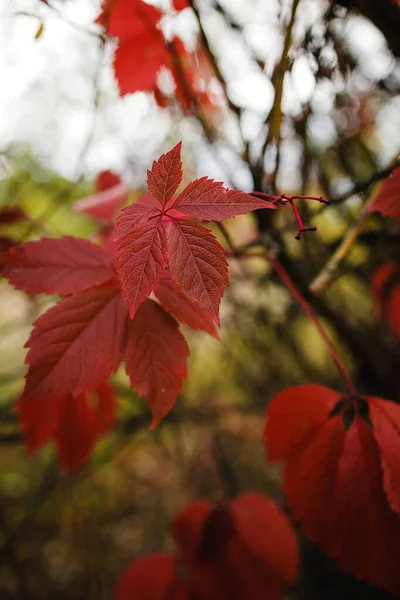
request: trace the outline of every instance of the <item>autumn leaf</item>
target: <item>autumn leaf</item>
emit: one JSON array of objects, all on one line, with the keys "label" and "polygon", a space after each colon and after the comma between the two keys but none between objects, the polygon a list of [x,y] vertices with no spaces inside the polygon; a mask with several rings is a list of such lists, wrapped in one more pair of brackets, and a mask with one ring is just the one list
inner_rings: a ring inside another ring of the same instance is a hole
[{"label": "autumn leaf", "polygon": [[108,431],[114,424],[116,417],[116,399],[112,388],[103,381],[91,394],[83,394],[75,397],[71,395],[51,399],[35,398],[29,401],[20,401],[17,406],[19,418],[28,449],[32,454],[50,440],[55,439],[61,467],[66,470],[71,471],[82,465],[88,459],[98,437]]},{"label": "autumn leaf", "polygon": [[391,261],[379,267],[373,274],[371,285],[372,296],[376,310],[381,320],[389,324],[394,333],[400,337],[400,262],[396,261]]},{"label": "autumn leaf", "polygon": [[[399,442],[394,433],[395,420],[392,414],[392,403],[379,399],[347,396],[343,398],[336,392],[320,386],[300,386],[282,391],[270,403],[265,432],[267,451],[270,460],[282,460],[286,462],[283,488],[294,517],[300,524],[305,534],[335,560],[344,571],[354,573],[358,579],[363,579],[396,595],[400,592],[400,575],[397,564],[396,553],[400,531],[400,520],[390,507],[384,488],[391,489],[393,503],[395,496],[391,474],[384,476],[381,465],[393,457],[393,450]],[[374,413],[378,407],[381,428],[383,420],[385,433],[376,429],[378,419]],[[386,454],[380,449],[385,434]],[[394,461],[392,474],[397,471]],[[390,425],[387,420],[390,414]]]},{"label": "autumn leaf", "polygon": [[382,215],[394,218],[400,216],[400,166],[393,171],[392,175],[381,184],[379,191],[368,211],[369,212],[380,212]]},{"label": "autumn leaf", "polygon": [[165,154],[161,155],[159,159],[153,162],[152,169],[148,170],[147,175],[147,180],[148,190],[159,203],[164,207],[168,201],[172,199],[182,180],[182,163],[180,158],[182,142],[179,142],[172,150]]},{"label": "autumn leaf", "polygon": [[175,565],[172,557],[167,554],[160,553],[147,556],[133,562],[123,574],[119,580],[114,595],[114,600],[131,600],[135,598],[146,600],[179,600],[173,594],[173,588],[175,585]]},{"label": "autumn leaf", "polygon": [[[119,275],[132,318],[145,297],[156,289],[161,279],[163,263],[168,265],[171,278],[183,295],[206,311],[214,322],[219,325],[219,308],[225,287],[229,283],[228,268],[223,249],[213,234],[205,227],[190,217],[194,215],[221,220],[224,215],[229,217],[262,207],[270,208],[269,203],[255,199],[244,193],[225,189],[221,183],[201,179],[191,183],[177,198],[173,196],[182,180],[182,164],[180,158],[181,142],[155,162],[148,174],[148,182],[150,193],[146,194],[144,200],[124,209],[118,217],[116,225],[116,238],[123,238],[119,249],[118,268]],[[164,256],[164,235],[167,241],[167,251]]]},{"label": "autumn leaf", "polygon": [[102,221],[108,222],[113,220],[118,211],[127,200],[128,194],[126,187],[121,181],[120,177],[111,171],[103,171],[98,176],[96,180],[96,193],[90,196],[84,198],[75,203],[74,208],[77,211],[88,215]]},{"label": "autumn leaf", "polygon": [[121,96],[138,91],[153,91],[156,87],[158,78],[158,74],[162,66],[166,65],[170,59],[168,51],[163,40],[155,39],[152,32],[145,29],[133,38],[121,40],[119,45],[115,52],[113,65]]},{"label": "autumn leaf", "polygon": [[381,398],[370,397],[368,401],[371,421],[373,426],[373,434],[378,446],[381,459],[381,466],[383,474],[384,489],[391,507],[396,513],[400,514],[400,406],[396,403],[379,399]]},{"label": "autumn leaf", "polygon": [[65,236],[58,239],[54,238],[42,238],[38,241],[30,242],[8,250],[7,254],[2,257],[2,275],[8,279],[17,289],[21,289],[31,294],[38,293],[67,295],[87,290],[93,287],[102,285],[115,279],[115,259],[102,247],[89,241],[71,236]]},{"label": "autumn leaf", "polygon": [[192,301],[181,292],[178,286],[171,278],[167,270],[155,291],[156,295],[164,309],[174,317],[180,323],[188,325],[191,329],[196,330],[204,331],[208,333],[217,340],[220,340],[214,323],[208,312],[197,303]]},{"label": "autumn leaf", "polygon": [[[177,546],[174,558],[167,555],[152,555],[133,562],[122,576],[117,585],[115,600],[128,600],[145,591],[140,586],[147,582],[149,593],[147,597],[152,600],[243,600],[267,598],[271,600],[281,600],[284,587],[293,583],[297,575],[299,558],[296,536],[287,518],[270,498],[257,494],[245,494],[228,503],[214,505],[204,500],[194,500],[184,507],[174,518],[172,524],[172,534]],[[157,570],[160,565],[161,575],[157,585],[151,581],[147,572]]]},{"label": "autumn leaf", "polygon": [[141,304],[158,285],[164,273],[167,257],[167,243],[165,230],[160,218],[154,218],[143,225],[134,229],[124,237],[118,249],[118,271],[122,287],[128,306],[131,318],[133,318]]},{"label": "autumn leaf", "polygon": [[174,207],[186,214],[201,221],[219,221],[256,210],[265,208],[276,209],[273,204],[262,200],[238,190],[228,190],[224,188],[222,183],[203,177],[192,182],[186,188],[178,197],[174,203]]},{"label": "autumn leaf", "polygon": [[153,429],[171,408],[175,402],[177,394],[181,391],[184,381],[187,377],[187,359],[189,352],[186,342],[179,330],[177,322],[171,317],[154,301],[147,299],[141,305],[134,320],[128,324],[128,338],[125,354],[126,370],[132,384],[137,390],[139,394],[146,397],[153,415],[151,427]]},{"label": "autumn leaf", "polygon": [[147,27],[156,27],[161,16],[161,12],[155,7],[140,0],[103,0],[102,5],[102,11],[96,22],[104,26],[109,35],[123,39],[132,38]]},{"label": "autumn leaf", "polygon": [[62,300],[52,307],[34,323],[34,328],[26,345],[29,349],[25,362],[29,365],[23,399],[27,401],[38,397],[51,398],[69,394],[78,395],[93,389],[117,369],[122,358],[123,334],[127,317],[121,292],[114,288],[98,288]]},{"label": "autumn leaf", "polygon": [[169,268],[170,274],[184,294],[191,300],[197,303],[207,311],[219,326],[219,307],[224,288],[229,283],[227,262],[224,255],[224,250],[212,233],[197,222],[177,219],[171,223],[167,238],[168,244]]}]

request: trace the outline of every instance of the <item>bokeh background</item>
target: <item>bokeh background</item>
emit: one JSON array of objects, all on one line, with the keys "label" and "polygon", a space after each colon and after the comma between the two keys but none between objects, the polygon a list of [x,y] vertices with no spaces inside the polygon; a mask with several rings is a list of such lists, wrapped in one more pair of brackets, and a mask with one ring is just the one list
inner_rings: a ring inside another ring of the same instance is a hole
[{"label": "bokeh background", "polygon": [[[183,139],[184,181],[206,175],[243,190],[321,196],[333,202],[326,208],[315,202],[298,203],[305,222],[318,228],[295,241],[297,224],[288,206],[264,215],[246,215],[224,223],[235,246],[276,249],[283,264],[325,326],[361,391],[400,401],[398,336],[380,315],[371,291],[372,276],[379,266],[398,256],[400,233],[398,222],[366,215],[365,206],[398,158],[400,147],[399,9],[392,0],[328,2],[324,0],[199,0],[178,13],[168,2],[157,3],[165,12],[161,25],[167,43],[173,35],[182,40],[189,56],[196,55],[191,68],[202,86],[202,102],[183,107],[175,96],[173,78],[165,67],[159,71],[159,88],[168,100],[160,102],[158,93],[139,91],[121,96],[112,65],[117,41],[103,36],[102,28],[94,23],[100,12],[100,1],[94,0],[0,0],[0,210],[19,207],[24,213],[21,219],[0,219],[0,248],[45,236],[73,235],[96,239],[100,223],[76,210],[76,202],[96,192],[97,174],[108,169],[120,176],[132,203],[145,191],[146,171],[154,159]],[[247,490],[267,492],[283,503],[279,467],[267,465],[262,435],[268,400],[288,385],[316,382],[343,390],[343,384],[317,331],[264,260],[256,257],[250,260],[230,259],[231,284],[222,301],[220,343],[203,333],[185,331],[191,350],[189,378],[173,410],[154,431],[149,432],[150,414],[145,402],[131,389],[122,367],[112,380],[119,397],[119,418],[114,430],[101,441],[88,464],[74,473],[62,473],[51,444],[33,456],[27,453],[14,405],[23,388],[25,344],[33,321],[57,298],[27,295],[0,281],[0,599],[110,599],[116,577],[135,556],[173,547],[167,530],[171,516],[191,498],[233,496]],[[304,568],[299,586],[289,592],[292,598],[379,598],[388,597],[343,575],[316,549],[304,542]],[[323,289],[316,278],[342,244],[347,244],[338,272]],[[224,246],[227,241],[214,229]]]}]

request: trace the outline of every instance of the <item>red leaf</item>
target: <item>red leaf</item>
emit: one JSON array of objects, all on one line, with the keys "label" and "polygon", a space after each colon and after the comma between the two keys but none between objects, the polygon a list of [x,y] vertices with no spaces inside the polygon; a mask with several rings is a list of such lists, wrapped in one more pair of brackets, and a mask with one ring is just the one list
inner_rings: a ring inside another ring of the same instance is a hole
[{"label": "red leaf", "polygon": [[340,395],[335,391],[320,385],[312,384],[286,388],[278,394],[270,401],[267,411],[267,419],[265,429],[265,441],[268,452],[268,459],[272,461],[286,461],[296,452],[297,446],[303,442],[305,436],[326,422],[333,407],[340,399]]},{"label": "red leaf", "polygon": [[381,319],[387,321],[396,335],[400,336],[400,262],[396,261],[392,261],[381,266],[374,273],[371,286],[374,303]]},{"label": "red leaf", "polygon": [[204,221],[219,221],[252,211],[258,209],[270,208],[275,209],[276,207],[272,204],[256,198],[241,191],[233,190],[226,190],[221,182],[216,182],[206,177],[203,177],[192,182],[185,188],[172,205],[191,217]]},{"label": "red leaf", "polygon": [[173,0],[173,4],[176,11],[180,11],[190,6],[188,0]]},{"label": "red leaf", "polygon": [[160,209],[149,201],[148,203],[140,201],[127,207],[122,210],[116,221],[114,237],[116,239],[120,239],[128,235],[135,229],[144,226],[151,220],[155,221],[155,218],[161,216]]},{"label": "red leaf", "polygon": [[138,91],[152,91],[156,86],[158,77],[158,73],[163,65],[167,64],[170,58],[168,51],[163,40],[155,38],[153,32],[146,29],[144,29],[133,37],[121,41],[115,53],[113,65],[121,96]]},{"label": "red leaf", "polygon": [[130,318],[134,317],[140,305],[157,286],[164,273],[167,256],[167,249],[165,229],[161,220],[155,218],[144,225],[135,229],[129,234],[124,237],[118,251],[118,270],[121,284],[130,313]]},{"label": "red leaf", "polygon": [[383,476],[384,488],[391,507],[396,513],[400,514],[400,406],[393,402],[369,396],[368,400],[370,415],[373,427],[373,435],[377,443],[380,453]]},{"label": "red leaf", "polygon": [[165,154],[161,155],[158,161],[154,161],[151,169],[147,173],[147,181],[148,189],[157,200],[164,206],[172,197],[178,188],[182,180],[182,164],[180,156],[182,142],[179,142],[174,148]]},{"label": "red leaf", "polygon": [[30,453],[34,453],[48,441],[53,438],[58,426],[60,412],[64,402],[68,397],[64,396],[56,398],[35,398],[29,401],[20,400],[17,404],[17,408],[20,425],[24,435],[26,445]]},{"label": "red leaf", "polygon": [[154,7],[140,0],[104,0],[102,6],[102,12],[96,22],[105,26],[107,33],[111,36],[122,38],[133,37],[148,27],[155,28],[161,16],[160,11]]},{"label": "red leaf", "polygon": [[114,596],[114,600],[174,600],[174,596],[170,595],[175,585],[175,574],[174,561],[169,555],[160,553],[147,556],[133,562],[122,575],[118,581]]},{"label": "red leaf", "polygon": [[[383,490],[378,449],[370,426],[358,416],[358,408],[354,408],[352,422],[345,425],[342,412],[321,422],[322,407],[314,412],[306,406],[305,415],[306,425],[303,438],[299,429],[294,451],[286,433],[284,436],[290,446],[285,453],[283,447],[279,452],[288,459],[284,475],[284,490],[294,517],[301,525],[304,532],[311,540],[320,545],[329,556],[335,559],[344,571],[354,572],[356,576],[395,594],[400,592],[400,574],[397,563],[396,550],[400,533],[400,520],[390,509]],[[284,410],[289,415],[295,403],[294,393],[285,396],[280,394],[270,403],[281,404],[280,410],[274,413],[281,416],[273,422],[273,414],[269,416],[269,432],[277,436],[282,422]],[[333,399],[332,390],[328,391],[320,402],[325,403],[327,412]],[[267,449],[271,437],[267,435]]]},{"label": "red leaf", "polygon": [[61,467],[68,471],[72,471],[86,462],[94,446],[97,434],[96,419],[95,412],[90,404],[86,395],[84,394],[75,397],[70,395],[64,398],[59,418],[59,425],[55,436],[57,449]]},{"label": "red leaf", "polygon": [[199,544],[201,540],[205,523],[214,507],[209,501],[203,500],[194,500],[188,504],[180,511],[177,514],[173,520],[171,528],[174,539],[178,545],[178,555],[179,559],[187,564],[192,564],[196,559]]},{"label": "red leaf", "polygon": [[100,191],[77,202],[74,206],[75,210],[103,221],[111,221],[121,207],[126,201],[128,195],[127,190],[124,184],[118,182],[118,184]]},{"label": "red leaf", "polygon": [[102,381],[108,378],[111,372],[117,368],[122,356],[122,338],[127,315],[122,294],[116,289],[96,289],[62,300],[43,315],[34,323],[34,328],[26,345],[30,348],[25,361],[29,365],[23,399],[27,401],[36,398],[57,397],[69,394],[78,395],[94,388]]},{"label": "red leaf", "polygon": [[164,309],[180,322],[187,325],[193,329],[206,332],[219,341],[219,337],[212,319],[207,311],[196,303],[190,300],[183,294],[175,283],[170,277],[168,271],[155,291],[156,296],[160,301]]},{"label": "red leaf", "polygon": [[138,393],[146,398],[153,415],[151,426],[152,430],[173,406],[187,376],[187,360],[189,352],[186,342],[179,330],[176,322],[154,301],[147,299],[140,306],[133,321],[128,324],[128,339],[125,352],[126,370],[132,385],[136,387]]},{"label": "red leaf", "polygon": [[117,400],[113,388],[106,382],[102,382],[97,387],[95,392],[97,397],[96,407],[97,411],[97,431],[99,435],[105,433],[110,430],[117,418]]},{"label": "red leaf", "polygon": [[380,212],[383,216],[400,217],[400,167],[394,170],[391,176],[382,183],[379,191],[368,211],[369,212]]},{"label": "red leaf", "polygon": [[177,219],[171,223],[168,233],[169,267],[171,276],[184,294],[191,300],[197,303],[207,311],[215,322],[220,326],[219,307],[224,291],[224,287],[229,284],[228,268],[223,249],[213,234],[199,223]]},{"label": "red leaf", "polygon": [[45,238],[10,249],[6,255],[2,257],[4,266],[1,273],[18,289],[22,289],[29,293],[61,294],[66,295],[83,291],[93,287],[101,285],[115,278],[114,263],[114,258],[109,252],[100,246],[86,240],[70,236],[66,236],[58,239]]},{"label": "red leaf", "polygon": [[246,600],[250,598],[267,598],[271,600],[280,600],[283,586],[294,581],[298,568],[298,552],[296,538],[288,520],[270,499],[256,494],[247,494],[237,498],[229,504],[213,506],[204,501],[194,501],[180,512],[174,521],[173,527],[174,535],[180,546],[180,559],[189,569],[188,587],[193,597],[199,600]]},{"label": "red leaf", "polygon": [[121,184],[121,179],[119,175],[111,171],[107,170],[99,173],[96,179],[96,189],[101,192],[118,185]]},{"label": "red leaf", "polygon": [[80,395],[76,397],[69,395],[57,398],[36,398],[27,401],[21,400],[17,406],[21,425],[29,452],[34,452],[45,443],[53,438],[56,442],[60,463],[63,468],[70,471],[82,465],[88,458],[95,444],[97,437],[110,429],[115,422],[116,414],[116,398],[110,386],[103,381],[93,393]]},{"label": "red leaf", "polygon": [[277,579],[284,585],[293,584],[296,578],[299,566],[299,559],[297,541],[294,531],[288,519],[270,498],[254,493],[250,493],[240,496],[232,501],[230,509],[233,515],[236,534],[254,560],[263,566],[263,570],[273,578]]}]

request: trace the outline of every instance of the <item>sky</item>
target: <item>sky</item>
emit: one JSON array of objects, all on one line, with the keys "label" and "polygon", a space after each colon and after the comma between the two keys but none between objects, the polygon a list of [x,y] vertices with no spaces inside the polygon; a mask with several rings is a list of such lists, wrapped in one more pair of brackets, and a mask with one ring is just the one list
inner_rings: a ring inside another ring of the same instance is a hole
[{"label": "sky", "polygon": [[[212,150],[202,136],[197,123],[191,119],[173,119],[146,94],[138,93],[120,98],[112,67],[112,43],[102,53],[97,36],[92,33],[100,30],[93,24],[99,12],[99,0],[49,0],[57,10],[51,10],[38,0],[0,0],[0,150],[5,150],[16,143],[30,150],[43,163],[68,178],[76,179],[83,174],[94,176],[99,170],[110,169],[122,173],[131,185],[143,184],[146,170],[153,159],[181,137],[197,175],[208,175],[247,189],[250,184],[249,173],[238,157],[240,140],[234,120],[228,121],[223,131],[223,138]],[[257,56],[265,61],[264,73],[250,60],[248,48],[237,34],[231,31],[206,0],[200,2],[205,26],[228,84],[228,92],[233,101],[245,109],[240,127],[246,139],[256,141],[273,101],[274,91],[269,78],[282,49],[278,0],[224,0],[223,5],[235,21],[243,26],[246,42]],[[334,93],[344,86],[344,81],[325,81],[316,85],[312,62],[303,54],[299,54],[285,80],[283,103],[284,113],[292,115],[300,114],[304,103],[311,101],[315,114],[309,126],[317,144],[327,146],[334,140],[335,130],[331,115]],[[368,89],[368,80],[386,77],[394,67],[393,60],[380,33],[363,18],[352,18],[338,34],[345,37],[365,76],[359,83]],[[377,117],[379,142],[383,163],[399,150],[400,104],[398,96]],[[165,33],[178,33],[189,46],[194,43],[197,30],[195,19],[190,8],[175,16],[166,1],[162,3],[168,14],[162,23]],[[326,6],[325,0],[301,0],[294,35],[294,43],[301,40],[307,27],[317,22]],[[283,178],[296,185],[296,168],[301,158],[299,145],[289,139],[285,145]],[[283,0],[282,19],[288,18],[291,2]],[[99,89],[99,107],[94,111],[95,82]],[[43,27],[42,35],[35,39],[41,23]]]}]

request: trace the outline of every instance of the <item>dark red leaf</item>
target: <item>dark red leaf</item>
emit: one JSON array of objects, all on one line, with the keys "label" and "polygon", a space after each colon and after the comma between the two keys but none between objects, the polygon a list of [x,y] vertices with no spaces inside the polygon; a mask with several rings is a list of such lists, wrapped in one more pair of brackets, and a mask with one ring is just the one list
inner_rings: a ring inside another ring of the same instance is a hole
[{"label": "dark red leaf", "polygon": [[168,232],[169,267],[171,276],[184,294],[191,300],[197,303],[207,311],[218,325],[220,324],[219,307],[224,291],[224,287],[229,284],[228,268],[223,249],[215,237],[207,228],[196,222],[179,219],[173,219]]},{"label": "dark red leaf", "polygon": [[182,192],[171,206],[194,218],[203,221],[221,221],[225,219],[250,212],[257,209],[276,208],[273,204],[256,198],[241,191],[235,190],[226,190],[221,182],[216,182],[205,177],[192,181]]},{"label": "dark red leaf", "polygon": [[298,571],[298,553],[296,537],[287,519],[270,499],[256,494],[245,494],[227,504],[213,506],[204,501],[195,501],[183,509],[174,520],[173,527],[174,536],[179,545],[179,559],[189,570],[188,586],[193,598],[200,600],[246,600],[250,598],[267,598],[271,600],[280,600],[284,585],[293,583]]},{"label": "dark red leaf", "polygon": [[400,167],[394,170],[391,176],[382,183],[379,191],[369,209],[369,212],[380,212],[383,216],[400,217]]},{"label": "dark red leaf", "polygon": [[54,439],[56,443],[61,466],[66,470],[70,471],[80,466],[86,462],[92,450],[99,435],[103,434],[113,426],[116,416],[116,398],[110,386],[103,381],[93,393],[76,396],[68,395],[57,398],[36,398],[27,401],[21,400],[17,406],[21,425],[29,452],[34,452],[49,440]]},{"label": "dark red leaf", "polygon": [[134,317],[140,305],[158,285],[163,276],[167,259],[167,246],[165,230],[161,218],[155,218],[144,225],[136,228],[129,234],[124,237],[118,250],[118,271],[121,284],[129,310],[130,318]]},{"label": "dark red leaf", "polygon": [[377,443],[379,450],[383,475],[384,488],[389,502],[392,508],[396,513],[400,514],[400,406],[393,402],[379,398],[369,397],[368,400],[370,415],[373,427],[373,435]]},{"label": "dark red leaf", "polygon": [[[284,475],[284,491],[295,520],[299,522],[304,532],[311,540],[320,545],[329,556],[335,559],[344,571],[353,572],[358,578],[366,580],[395,594],[400,593],[400,573],[397,565],[396,550],[400,533],[400,520],[390,508],[383,490],[379,453],[370,425],[359,416],[355,406],[351,420],[343,418],[343,410],[321,422],[323,406],[330,412],[334,392],[328,389],[317,403],[322,405],[313,412],[307,401],[303,420],[305,433],[301,436],[301,429],[291,426],[296,438],[295,445],[291,442],[288,431],[284,432],[283,438],[289,446],[285,451],[283,441],[275,455],[288,460]],[[269,440],[278,437],[285,413],[289,416],[296,405],[296,398],[293,390],[289,395],[280,394],[272,400],[266,439],[269,451]],[[301,385],[298,399],[301,407],[305,391]]]},{"label": "dark red leaf", "polygon": [[139,559],[133,562],[122,575],[118,581],[115,592],[114,600],[175,600],[171,593],[175,585],[175,572],[174,561],[169,555],[160,553],[147,556]]},{"label": "dark red leaf", "polygon": [[176,319],[183,324],[187,325],[193,329],[207,332],[216,339],[219,340],[218,334],[215,328],[215,324],[207,311],[196,303],[188,299],[180,290],[175,282],[170,278],[168,271],[155,291],[156,296],[160,301],[165,310],[171,314]]},{"label": "dark red leaf", "polygon": [[254,493],[249,493],[240,496],[232,501],[230,508],[233,515],[236,534],[250,555],[258,563],[263,565],[263,569],[271,578],[276,579],[283,585],[289,585],[295,582],[299,566],[299,560],[297,539],[288,519],[270,498]]},{"label": "dark red leaf", "polygon": [[128,325],[128,338],[125,353],[126,370],[132,384],[137,390],[140,395],[145,397],[152,412],[152,419],[151,428],[154,428],[173,406],[187,376],[187,360],[189,352],[186,342],[179,330],[178,325],[158,304],[151,300],[147,299],[140,306],[135,317]]},{"label": "dark red leaf", "polygon": [[335,391],[321,385],[312,384],[286,388],[278,394],[270,401],[267,411],[267,417],[265,429],[265,441],[268,452],[268,459],[272,461],[288,461],[296,451],[298,445],[304,443],[304,437],[315,429],[325,424],[331,411],[340,398],[340,394]]},{"label": "dark red leaf", "polygon": [[26,220],[27,216],[23,210],[17,206],[6,206],[0,210],[0,226],[4,225],[13,224],[21,221]]},{"label": "dark red leaf", "polygon": [[83,291],[96,286],[102,285],[115,278],[115,261],[112,255],[105,249],[87,240],[70,236],[59,238],[43,238],[38,241],[26,243],[20,246],[9,249],[8,253],[3,258],[2,274],[18,289],[22,289],[29,293],[39,293],[67,295]]},{"label": "dark red leaf", "polygon": [[371,286],[374,303],[380,318],[388,323],[395,334],[400,336],[400,262],[396,261],[392,261],[379,267],[374,273]]},{"label": "dark red leaf", "polygon": [[30,349],[25,360],[29,367],[23,399],[27,401],[36,398],[57,397],[69,394],[78,395],[94,388],[109,377],[112,371],[118,367],[122,357],[122,345],[123,333],[127,316],[123,297],[119,290],[106,288],[93,290],[62,300],[43,315],[34,323],[34,328],[26,345]]},{"label": "dark red leaf", "polygon": [[198,549],[203,533],[204,526],[211,512],[215,508],[213,504],[205,500],[194,500],[185,506],[182,510],[178,512],[172,522],[172,534],[178,546],[178,556],[181,561],[187,564],[192,564],[196,559]]},{"label": "dark red leaf", "polygon": [[171,198],[178,188],[182,180],[182,164],[180,156],[182,142],[180,142],[171,150],[161,156],[158,160],[153,162],[152,168],[147,173],[147,181],[148,189],[152,194],[160,203],[164,207]]}]

